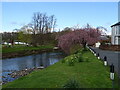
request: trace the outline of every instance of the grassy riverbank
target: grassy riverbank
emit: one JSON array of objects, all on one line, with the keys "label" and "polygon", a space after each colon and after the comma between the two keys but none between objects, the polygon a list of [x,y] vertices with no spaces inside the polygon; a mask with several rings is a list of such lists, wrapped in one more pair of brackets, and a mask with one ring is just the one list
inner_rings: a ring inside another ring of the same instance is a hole
[{"label": "grassy riverbank", "polygon": [[31,46],[20,45],[16,45],[12,47],[3,47],[2,50],[2,57],[3,59],[7,58],[11,58],[25,56],[33,54],[37,54],[43,52],[52,51],[54,46],[52,45],[44,45],[35,47]]},{"label": "grassy riverbank", "polygon": [[[69,79],[74,79],[78,82],[80,87],[83,88],[112,88],[112,82],[109,77],[109,67],[105,67],[103,64],[103,62],[97,59],[90,51],[86,51],[86,52],[82,54],[83,61],[77,62],[77,61],[72,64],[72,66],[69,66],[70,63],[67,62],[72,59],[72,60],[76,60],[76,58],[79,54],[78,53],[67,57],[59,62],[55,63],[54,65],[50,66],[49,67],[42,70],[39,70],[35,71],[28,75],[20,78],[16,80],[5,85],[3,85],[3,88],[62,88],[66,83]],[[115,75],[115,87],[118,87],[117,77]]]},{"label": "grassy riverbank", "polygon": [[55,47],[52,45],[44,45],[35,47],[33,46],[19,45],[15,45],[12,47],[5,47],[5,45],[2,49],[2,53],[4,54],[5,53],[11,53],[18,52],[26,50],[36,50],[49,49]]}]

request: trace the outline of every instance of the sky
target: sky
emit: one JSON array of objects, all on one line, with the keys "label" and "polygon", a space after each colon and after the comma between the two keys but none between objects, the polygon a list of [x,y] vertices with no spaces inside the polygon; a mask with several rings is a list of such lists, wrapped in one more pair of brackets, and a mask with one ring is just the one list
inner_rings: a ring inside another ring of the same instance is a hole
[{"label": "sky", "polygon": [[66,27],[72,27],[78,25],[81,27],[84,27],[88,22],[91,26],[95,27],[102,26],[108,29],[107,33],[110,34],[111,30],[111,28],[110,26],[118,22],[118,2],[2,2],[2,32],[6,32],[13,31],[13,29],[18,29],[25,25],[26,24],[30,23],[32,21],[33,13],[37,12],[46,13],[47,13],[48,16],[53,15],[57,18],[57,25],[56,30],[61,30]]}]

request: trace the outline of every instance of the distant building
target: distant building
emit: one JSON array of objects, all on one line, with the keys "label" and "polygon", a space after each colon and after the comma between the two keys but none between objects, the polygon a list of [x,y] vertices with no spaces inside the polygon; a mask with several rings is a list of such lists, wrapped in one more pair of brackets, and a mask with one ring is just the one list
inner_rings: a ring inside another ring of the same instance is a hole
[{"label": "distant building", "polygon": [[108,43],[110,39],[108,37],[110,36],[106,35],[102,35],[98,38],[98,42],[95,43],[95,47],[99,48],[101,44],[102,46],[103,42],[104,44],[108,44]]},{"label": "distant building", "polygon": [[111,26],[112,30],[111,37],[111,41],[112,45],[120,45],[120,0],[118,3],[118,23],[115,24]]},{"label": "distant building", "polygon": [[117,23],[111,26],[112,30],[111,41],[112,45],[120,45],[120,22]]},{"label": "distant building", "polygon": [[101,43],[100,42],[96,42],[98,43],[95,43],[95,47],[98,47],[96,48],[100,47]]}]

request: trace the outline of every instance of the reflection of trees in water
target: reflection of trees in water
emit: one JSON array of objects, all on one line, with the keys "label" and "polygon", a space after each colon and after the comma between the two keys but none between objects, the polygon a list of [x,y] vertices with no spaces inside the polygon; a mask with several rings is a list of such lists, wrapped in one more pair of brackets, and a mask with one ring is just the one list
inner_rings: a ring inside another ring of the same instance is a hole
[{"label": "reflection of trees in water", "polygon": [[42,55],[42,59],[44,67],[46,67],[46,62],[47,64],[46,59],[46,53],[43,53]]},{"label": "reflection of trees in water", "polygon": [[39,62],[40,65],[38,66],[45,66],[43,65],[42,56],[44,55],[41,54],[39,58],[40,64]]},{"label": "reflection of trees in water", "polygon": [[47,67],[49,64],[49,53],[43,53],[42,56],[42,62],[44,67]]},{"label": "reflection of trees in water", "polygon": [[33,67],[36,68],[36,55],[33,55]]},{"label": "reflection of trees in water", "polygon": [[38,67],[42,65],[45,67],[49,66],[51,61],[53,65],[54,62],[61,60],[59,59],[62,59],[63,56],[65,56],[59,53],[55,53],[49,52],[51,53],[46,52],[48,53],[44,53],[36,55],[35,54],[33,55],[23,57],[17,58],[13,58],[12,62],[11,59],[9,62],[3,61],[6,62],[2,65],[4,65],[3,69],[12,70],[21,70],[27,68],[25,67],[29,68]]},{"label": "reflection of trees in water", "polygon": [[[17,70],[18,67],[18,70],[22,70],[22,69],[26,68],[27,65],[27,61],[26,58],[23,57],[23,58],[20,58],[21,60],[17,60],[15,65],[15,70]],[[22,60],[22,61],[21,60]]]},{"label": "reflection of trees in water", "polygon": [[50,55],[48,52],[46,55],[46,63],[47,61],[46,65],[49,66],[50,64],[49,58],[51,57],[49,57]]}]

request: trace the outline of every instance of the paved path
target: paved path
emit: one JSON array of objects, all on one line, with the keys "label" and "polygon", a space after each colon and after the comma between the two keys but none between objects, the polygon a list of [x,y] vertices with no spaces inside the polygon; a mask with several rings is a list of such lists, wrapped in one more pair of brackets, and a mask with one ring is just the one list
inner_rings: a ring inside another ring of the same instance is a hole
[{"label": "paved path", "polygon": [[110,51],[102,50],[98,48],[94,48],[92,47],[91,46],[92,50],[93,48],[97,55],[99,53],[101,59],[102,57],[102,61],[105,56],[107,57],[107,59],[109,65],[113,64],[115,66],[115,70],[118,74],[120,78],[120,52],[116,51]]}]

